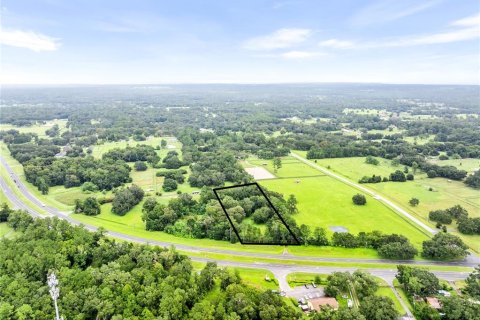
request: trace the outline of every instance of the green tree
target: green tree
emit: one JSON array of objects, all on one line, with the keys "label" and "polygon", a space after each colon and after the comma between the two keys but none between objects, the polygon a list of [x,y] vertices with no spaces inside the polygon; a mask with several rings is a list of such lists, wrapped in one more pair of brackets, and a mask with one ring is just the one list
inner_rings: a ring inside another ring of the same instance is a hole
[{"label": "green tree", "polygon": [[161,139],[161,147],[162,149],[166,148],[167,144],[167,141],[165,139]]},{"label": "green tree", "polygon": [[457,236],[446,233],[441,232],[436,234],[431,240],[424,241],[422,245],[423,249],[422,256],[426,258],[436,259],[443,260],[458,259],[462,259],[466,257],[469,253],[467,250],[468,246]]},{"label": "green tree", "polygon": [[413,207],[418,206],[420,202],[418,198],[412,198],[409,200],[409,204]]},{"label": "green tree", "polygon": [[338,311],[334,314],[333,320],[366,320],[365,315],[361,314],[359,310],[354,308],[340,307]]},{"label": "green tree", "polygon": [[353,204],[354,203],[356,205],[365,205],[367,201],[365,196],[362,194],[357,194],[352,197]]},{"label": "green tree", "polygon": [[415,175],[419,167],[418,163],[415,161],[412,162],[412,166],[413,174]]},{"label": "green tree", "polygon": [[325,229],[324,229],[320,227],[316,227],[314,230],[312,235],[311,238],[309,238],[308,242],[315,245],[320,246],[324,246],[329,245],[329,241]]},{"label": "green tree", "polygon": [[442,306],[442,312],[444,315],[442,319],[451,320],[466,319],[464,320],[477,319],[480,313],[480,305],[476,303],[473,303],[466,298],[457,296],[453,296],[449,297],[444,297],[440,299]]},{"label": "green tree", "polygon": [[214,287],[215,283],[214,281],[218,271],[217,264],[214,262],[208,262],[205,266],[201,271],[199,277],[199,287],[202,292],[208,292]]},{"label": "green tree", "polygon": [[350,284],[351,278],[352,278],[349,272],[334,272],[327,277],[327,285],[325,288],[325,294],[330,297],[335,297],[340,294],[347,292]]},{"label": "green tree", "polygon": [[275,174],[279,168],[280,169],[282,167],[282,163],[281,158],[277,157],[273,159],[273,165]]},{"label": "green tree", "polygon": [[371,320],[396,320],[399,315],[395,307],[393,302],[390,298],[382,296],[369,296],[364,299],[360,305],[359,309],[360,313],[364,315],[366,319]]},{"label": "green tree", "polygon": [[293,214],[298,212],[297,205],[297,200],[296,198],[292,193],[288,198],[286,203],[287,209],[290,214]]},{"label": "green tree", "polygon": [[414,246],[408,242],[408,243],[397,242],[388,243],[383,245],[378,248],[378,252],[380,256],[389,259],[394,259],[405,260],[412,259],[418,254],[418,250]]},{"label": "green tree", "polygon": [[375,166],[379,164],[379,161],[375,158],[371,156],[367,156],[365,160],[365,163],[375,165]]},{"label": "green tree", "polygon": [[195,320],[215,320],[215,307],[208,301],[203,301],[195,304],[190,312],[188,319]]},{"label": "green tree", "polygon": [[101,210],[101,209],[100,205],[95,197],[87,197],[84,201],[83,199],[82,207],[82,211],[85,215],[92,216],[100,214]]},{"label": "green tree", "polygon": [[136,171],[146,171],[148,167],[147,166],[145,162],[141,161],[137,161],[136,163],[135,161],[134,167]]},{"label": "green tree", "polygon": [[352,275],[352,282],[356,292],[359,299],[362,300],[369,296],[374,295],[378,288],[378,284],[374,277],[370,275],[370,274],[360,270],[356,270]]},{"label": "green tree", "polygon": [[398,271],[396,277],[401,285],[402,284],[406,293],[411,296],[416,295],[424,297],[434,294],[441,288],[438,278],[432,273],[426,270],[404,265],[400,265],[396,267]]},{"label": "green tree", "polygon": [[465,281],[466,285],[464,289],[463,289],[465,293],[474,298],[478,300],[480,300],[480,266],[477,266],[474,270],[468,277]]},{"label": "green tree", "polygon": [[163,183],[162,189],[166,192],[168,192],[173,191],[177,189],[177,183],[174,179],[166,178]]},{"label": "green tree", "polygon": [[406,180],[406,178],[405,173],[399,170],[394,171],[396,172],[390,174],[389,180],[392,181],[401,182],[405,182]]},{"label": "green tree", "polygon": [[9,219],[8,218],[13,210],[11,210],[7,204],[8,203],[4,203],[1,205],[0,212],[0,222],[5,222]]},{"label": "green tree", "polygon": [[415,316],[420,320],[440,320],[441,318],[439,312],[431,307],[427,304],[423,302],[417,302],[415,306]]}]

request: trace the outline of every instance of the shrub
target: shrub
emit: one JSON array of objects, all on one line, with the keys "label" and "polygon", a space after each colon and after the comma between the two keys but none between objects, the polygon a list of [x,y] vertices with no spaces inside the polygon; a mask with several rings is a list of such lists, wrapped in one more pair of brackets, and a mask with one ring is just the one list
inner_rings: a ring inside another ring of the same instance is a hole
[{"label": "shrub", "polygon": [[393,181],[400,182],[404,182],[406,181],[406,177],[404,173],[405,172],[399,171],[401,170],[396,170],[395,172],[390,174],[390,179],[388,180]]},{"label": "shrub", "polygon": [[165,192],[168,192],[176,190],[178,186],[176,181],[174,179],[166,178],[165,179],[162,188]]},{"label": "shrub", "polygon": [[98,190],[98,186],[92,182],[86,181],[88,182],[83,183],[81,187],[81,190],[84,192],[97,192]]},{"label": "shrub", "polygon": [[365,160],[365,163],[374,165],[378,165],[379,163],[379,161],[375,158],[371,156],[367,156]]},{"label": "shrub", "polygon": [[132,185],[126,189],[122,189],[116,192],[112,204],[112,212],[118,215],[124,215],[132,208],[142,200],[144,196],[144,191],[136,185]]},{"label": "shrub", "polygon": [[137,161],[136,163],[135,161],[134,167],[136,171],[146,171],[148,167],[147,166],[145,162],[141,161]]},{"label": "shrub", "polygon": [[86,199],[82,201],[78,199],[76,199],[74,213],[84,213],[85,215],[92,216],[100,214],[101,211],[99,202],[93,197],[87,197]]},{"label": "shrub", "polygon": [[444,224],[450,224],[452,221],[452,216],[449,214],[444,210],[434,210],[436,211],[431,211],[429,214],[429,218],[430,220]]},{"label": "shrub", "polygon": [[361,194],[357,194],[352,197],[353,204],[354,203],[356,205],[365,205],[367,201],[365,196]]}]

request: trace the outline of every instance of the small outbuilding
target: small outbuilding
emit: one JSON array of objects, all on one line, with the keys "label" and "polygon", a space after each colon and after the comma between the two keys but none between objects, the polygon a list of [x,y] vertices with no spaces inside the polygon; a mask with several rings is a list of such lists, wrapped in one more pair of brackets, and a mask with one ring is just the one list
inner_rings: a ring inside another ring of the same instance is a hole
[{"label": "small outbuilding", "polygon": [[315,298],[308,300],[308,304],[311,310],[313,310],[320,311],[321,307],[329,306],[330,307],[335,310],[338,310],[339,306],[338,302],[335,298],[331,297],[323,297],[319,298]]},{"label": "small outbuilding", "polygon": [[426,300],[427,304],[434,309],[439,310],[437,309],[441,309],[441,305],[439,300],[437,298],[433,297],[427,297]]}]

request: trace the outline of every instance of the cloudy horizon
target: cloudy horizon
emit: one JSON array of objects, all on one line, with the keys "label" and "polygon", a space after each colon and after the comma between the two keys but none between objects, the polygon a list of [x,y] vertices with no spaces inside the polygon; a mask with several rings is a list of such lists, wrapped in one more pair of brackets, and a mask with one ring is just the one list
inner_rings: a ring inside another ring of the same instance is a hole
[{"label": "cloudy horizon", "polygon": [[136,3],[107,1],[99,3],[92,1],[15,1],[7,0],[2,2],[0,39],[1,47],[1,73],[0,80],[2,84],[126,84],[223,83],[322,83],[343,82],[413,84],[480,84],[480,5],[475,1],[456,2],[452,0],[402,1],[340,1],[336,3],[318,3],[314,1],[248,1],[239,3],[179,1],[175,3],[146,1]]}]

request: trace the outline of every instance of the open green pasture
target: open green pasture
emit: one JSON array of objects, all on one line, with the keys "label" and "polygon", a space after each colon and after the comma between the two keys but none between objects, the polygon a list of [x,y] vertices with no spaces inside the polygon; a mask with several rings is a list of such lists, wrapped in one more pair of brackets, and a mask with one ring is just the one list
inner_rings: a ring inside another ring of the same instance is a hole
[{"label": "open green pasture", "polygon": [[319,165],[329,169],[329,170],[342,175],[356,182],[364,176],[371,176],[374,174],[378,176],[387,177],[396,170],[403,170],[403,166],[392,166],[390,160],[380,158],[376,158],[380,163],[377,165],[367,164],[365,161],[365,157],[353,157],[349,158],[334,158],[311,160],[315,162]]},{"label": "open green pasture", "polygon": [[93,146],[92,150],[92,154],[95,158],[99,158],[105,153],[115,148],[125,148],[128,146],[132,147],[138,145],[149,145],[153,147],[160,146],[161,140],[164,139],[167,141],[167,148],[157,150],[157,154],[162,158],[165,157],[168,152],[173,150],[177,152],[181,155],[181,150],[182,144],[174,137],[156,137],[150,136],[144,141],[136,141],[131,138],[128,140],[117,141],[111,142],[104,142]]},{"label": "open green pasture", "polygon": [[480,169],[480,159],[468,158],[464,159],[452,159],[446,160],[432,159],[428,160],[429,162],[437,165],[444,166],[448,165],[450,166],[454,166],[460,170],[464,170],[468,172],[470,174],[474,172],[475,171]]},{"label": "open green pasture", "polygon": [[[243,283],[253,286],[261,290],[279,290],[278,282],[274,275],[271,271],[264,269],[253,268],[237,267],[224,267],[232,272],[238,272]],[[199,272],[205,267],[206,263],[202,262],[192,261],[192,264],[195,270]],[[267,277],[271,280],[267,281]]]},{"label": "open green pasture", "polygon": [[[340,226],[347,228],[351,233],[379,230],[385,233],[397,233],[406,235],[418,247],[427,237],[424,233],[410,222],[370,196],[367,196],[367,204],[363,206],[355,206],[351,199],[354,194],[359,193],[356,189],[331,177],[325,175],[323,176],[264,180],[259,183],[270,190],[281,192],[286,196],[293,194],[297,198],[299,213],[294,216],[299,225],[306,224],[312,228],[323,227],[332,234],[329,227]],[[282,175],[296,177],[301,175],[304,164],[296,159],[278,170],[277,176]]]},{"label": "open green pasture", "polygon": [[[273,273],[268,270],[262,269],[251,268],[235,267],[227,267],[227,269],[234,271],[238,271],[243,283],[253,286],[261,290],[278,290],[279,288],[278,283]],[[267,276],[271,280],[269,281],[266,280]]]},{"label": "open green pasture", "polygon": [[66,129],[67,119],[58,119],[54,120],[48,121],[44,124],[38,123],[28,126],[17,126],[9,124],[4,123],[0,124],[0,131],[9,130],[13,129],[18,131],[21,133],[34,133],[38,135],[38,137],[43,138],[47,137],[45,131],[51,128],[56,124],[58,124],[61,133]]},{"label": "open green pasture", "polygon": [[[441,209],[445,209],[458,204],[467,209],[471,217],[480,217],[480,191],[469,187],[460,181],[453,181],[443,178],[436,178],[430,179],[423,173],[419,171],[415,176],[415,181],[402,182],[391,182],[372,184],[363,184],[367,187],[390,199],[414,215],[430,225],[434,226],[435,224],[428,220],[428,213],[433,210]],[[363,157],[353,157],[351,158],[341,158],[321,159],[317,160],[317,164],[327,168],[329,165],[331,170],[346,177],[355,182],[364,175],[370,175],[375,174],[383,176],[397,169],[403,169],[403,166],[393,167],[390,161],[385,159],[377,158],[381,163],[377,166],[366,164]],[[474,236],[464,235],[456,232],[456,227],[454,222],[448,228],[452,232],[458,235],[473,249],[478,252],[480,251],[480,236]],[[440,164],[457,164],[462,163],[467,171],[475,167],[477,160],[471,159],[463,159],[459,160],[451,160],[439,161]],[[416,207],[412,207],[407,203],[413,197],[418,198],[421,203]],[[429,191],[431,187],[434,191]]]}]

